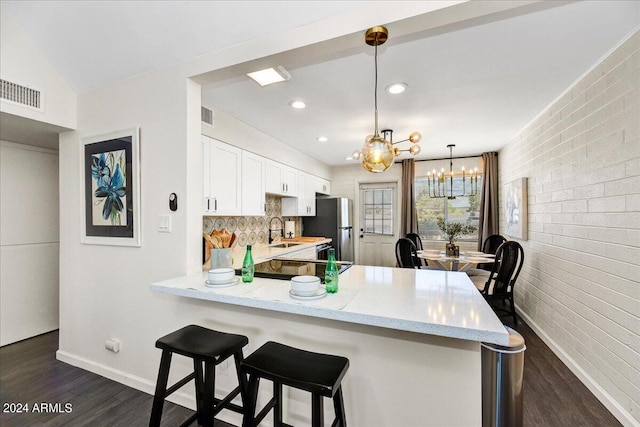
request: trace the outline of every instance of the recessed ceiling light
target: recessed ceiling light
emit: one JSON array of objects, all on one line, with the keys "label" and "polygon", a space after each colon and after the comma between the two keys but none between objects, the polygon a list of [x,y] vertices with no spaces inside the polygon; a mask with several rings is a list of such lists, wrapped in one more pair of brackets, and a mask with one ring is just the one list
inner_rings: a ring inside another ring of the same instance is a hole
[{"label": "recessed ceiling light", "polygon": [[353,157],[349,156],[344,159],[348,161],[354,160]]},{"label": "recessed ceiling light", "polygon": [[388,93],[394,94],[398,94],[404,92],[407,87],[408,86],[404,83],[396,83],[389,85],[386,89]]},{"label": "recessed ceiling light", "polygon": [[303,101],[297,100],[293,100],[295,101],[292,101],[288,104],[293,108],[298,109],[302,109],[306,107],[306,105]]},{"label": "recessed ceiling light", "polygon": [[275,83],[289,80],[291,76],[283,67],[279,66],[278,67],[265,69],[250,73],[246,74],[255,81],[261,86],[269,85]]},{"label": "recessed ceiling light", "polygon": [[328,140],[329,139],[325,136],[321,136],[317,138],[317,141],[320,142],[327,142]]}]

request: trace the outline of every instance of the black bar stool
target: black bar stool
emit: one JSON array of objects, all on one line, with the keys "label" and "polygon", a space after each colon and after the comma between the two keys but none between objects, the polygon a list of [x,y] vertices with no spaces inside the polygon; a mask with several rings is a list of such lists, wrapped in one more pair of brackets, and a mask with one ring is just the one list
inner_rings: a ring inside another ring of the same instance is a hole
[{"label": "black bar stool", "polygon": [[[164,336],[156,341],[156,347],[162,350],[162,354],[149,425],[155,427],[160,425],[164,401],[167,397],[195,378],[197,412],[181,425],[187,426],[197,419],[199,425],[213,427],[214,417],[224,408],[243,414],[243,407],[230,402],[240,393],[244,400],[244,389],[246,381],[240,373],[239,368],[243,359],[242,348],[248,344],[248,338],[244,336],[219,332],[195,325],[190,325]],[[215,398],[215,366],[232,356],[234,357],[239,386],[222,399]],[[194,371],[167,389],[171,360],[173,352],[193,359]]]},{"label": "black bar stool", "polygon": [[[312,393],[312,427],[323,427],[324,423],[323,402],[323,397],[333,397],[335,416],[332,426],[346,427],[346,421],[341,383],[349,365],[349,360],[343,357],[306,351],[270,341],[266,343],[246,358],[241,364],[241,374],[249,374],[245,407],[245,413],[243,419],[243,427],[256,427],[273,407],[274,411],[274,427],[283,426],[282,419],[282,384],[304,390]],[[258,390],[260,378],[264,378],[273,382],[273,397],[259,413],[255,415]]]}]

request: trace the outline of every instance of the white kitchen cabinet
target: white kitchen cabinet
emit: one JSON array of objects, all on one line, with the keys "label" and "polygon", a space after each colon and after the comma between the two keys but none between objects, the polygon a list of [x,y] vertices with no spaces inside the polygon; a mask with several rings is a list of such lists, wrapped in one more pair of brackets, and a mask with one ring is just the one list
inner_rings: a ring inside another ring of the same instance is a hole
[{"label": "white kitchen cabinet", "polygon": [[242,200],[241,195],[241,180],[242,150],[233,146],[203,135],[202,139],[203,151],[203,215],[241,215]]},{"label": "white kitchen cabinet", "polygon": [[287,197],[297,197],[297,189],[298,171],[295,169],[283,164],[266,158],[265,173],[265,188],[267,193],[279,195]]},{"label": "white kitchen cabinet", "polygon": [[251,216],[264,216],[266,212],[265,185],[265,172],[266,158],[246,151],[242,151],[242,179],[241,184],[242,192],[242,215]]},{"label": "white kitchen cabinet", "polygon": [[330,195],[331,191],[331,181],[319,177],[315,177],[315,192],[319,194],[326,195]]},{"label": "white kitchen cabinet", "polygon": [[305,172],[298,171],[298,197],[283,197],[281,202],[282,212],[282,216],[315,216],[316,212],[315,195],[316,183],[315,179],[316,177]]},{"label": "white kitchen cabinet", "polygon": [[316,248],[317,247],[313,246],[308,248],[293,252],[287,253],[286,256],[290,258],[300,259],[304,259],[317,260],[317,255]]}]

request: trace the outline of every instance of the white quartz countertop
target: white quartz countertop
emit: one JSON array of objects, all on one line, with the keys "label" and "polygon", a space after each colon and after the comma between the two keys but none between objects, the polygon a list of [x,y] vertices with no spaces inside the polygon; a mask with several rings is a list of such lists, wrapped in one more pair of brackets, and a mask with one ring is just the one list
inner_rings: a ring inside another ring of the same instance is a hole
[{"label": "white quartz countertop", "polygon": [[245,284],[241,281],[235,286],[212,288],[205,286],[206,272],[153,283],[150,290],[174,295],[229,304],[368,325],[413,332],[504,345],[508,344],[508,332],[465,273],[434,270],[418,270],[354,265],[339,276],[339,292],[317,300],[303,301],[290,298],[290,281],[255,277],[252,283]]}]

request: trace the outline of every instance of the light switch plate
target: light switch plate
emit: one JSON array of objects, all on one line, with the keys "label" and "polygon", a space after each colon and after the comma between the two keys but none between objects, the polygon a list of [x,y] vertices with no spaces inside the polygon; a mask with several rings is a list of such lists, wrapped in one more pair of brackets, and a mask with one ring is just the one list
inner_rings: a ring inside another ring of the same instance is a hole
[{"label": "light switch plate", "polygon": [[171,231],[171,215],[163,214],[159,215],[159,219],[158,232],[163,232],[170,233]]}]

